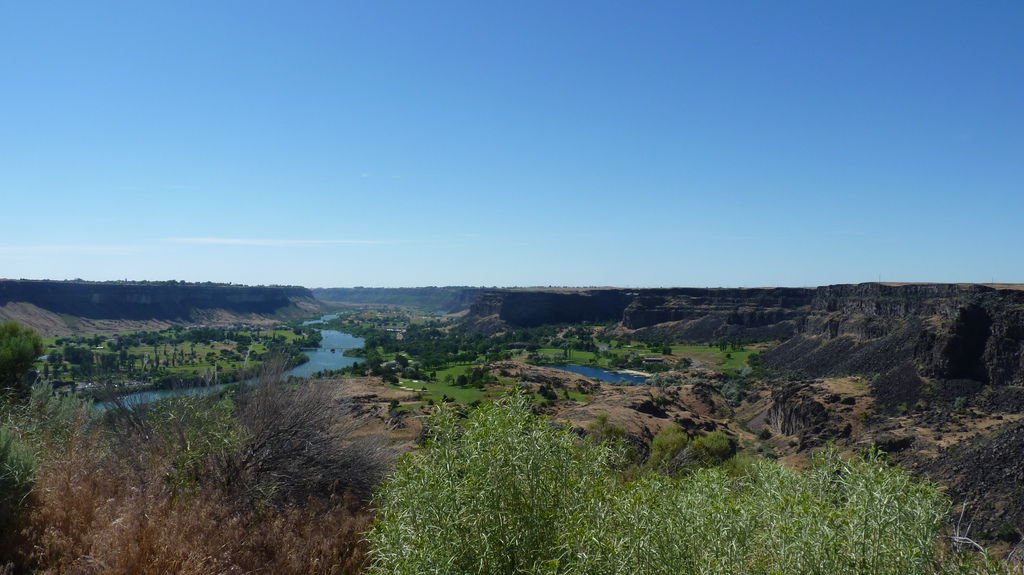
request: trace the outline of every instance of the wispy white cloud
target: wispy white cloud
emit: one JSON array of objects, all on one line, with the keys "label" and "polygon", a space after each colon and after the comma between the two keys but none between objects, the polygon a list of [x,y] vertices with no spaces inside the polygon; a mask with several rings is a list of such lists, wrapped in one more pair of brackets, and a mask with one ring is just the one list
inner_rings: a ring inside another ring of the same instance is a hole
[{"label": "wispy white cloud", "polygon": [[0,244],[0,255],[21,255],[30,256],[64,254],[71,255],[125,255],[139,252],[143,250],[143,246],[136,244],[26,244],[20,245]]},{"label": "wispy white cloud", "polygon": [[241,238],[219,237],[178,237],[165,240],[172,243],[195,245],[247,246],[274,247],[272,246],[289,247],[345,245],[380,245],[394,242],[377,240],[355,239],[291,239],[269,238]]}]

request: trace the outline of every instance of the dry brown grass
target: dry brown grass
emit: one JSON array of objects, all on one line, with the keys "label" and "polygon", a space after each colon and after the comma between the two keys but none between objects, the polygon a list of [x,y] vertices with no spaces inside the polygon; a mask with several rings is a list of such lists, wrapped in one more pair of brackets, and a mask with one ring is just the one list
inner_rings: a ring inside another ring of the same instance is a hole
[{"label": "dry brown grass", "polygon": [[277,507],[249,507],[215,489],[205,489],[190,495],[173,494],[159,474],[140,476],[103,457],[96,457],[85,441],[68,460],[48,462],[40,471],[35,501],[26,533],[33,542],[29,563],[37,573],[182,574],[238,573],[327,574],[361,572],[366,553],[362,535],[370,525],[371,513],[358,500],[343,498]]},{"label": "dry brown grass", "polygon": [[227,573],[340,574],[361,572],[367,558],[363,535],[373,519],[366,504],[352,497],[315,498],[281,506],[255,505],[215,487],[204,487],[193,493],[174,493],[163,475],[166,467],[140,453],[145,465],[129,464],[103,448],[94,435],[77,438],[62,458],[45,461],[39,472],[34,499],[24,533],[31,546],[22,552],[22,565],[33,572],[86,574]]},{"label": "dry brown grass", "polygon": [[[161,438],[139,410],[127,422],[114,414],[102,425],[83,422],[67,441],[48,449],[41,461],[33,493],[20,532],[19,548],[0,551],[0,573],[4,573],[4,557],[14,561],[12,573],[93,574],[210,574],[214,573],[349,574],[362,572],[368,561],[364,536],[374,518],[366,499],[392,458],[376,441],[353,440],[346,435],[358,425],[344,405],[330,401],[316,385],[293,390],[278,388],[254,393],[239,405],[239,418],[247,431],[235,454],[210,456],[198,469],[196,482],[182,483],[176,469],[182,452],[173,435]],[[269,496],[254,485],[277,484]]]}]

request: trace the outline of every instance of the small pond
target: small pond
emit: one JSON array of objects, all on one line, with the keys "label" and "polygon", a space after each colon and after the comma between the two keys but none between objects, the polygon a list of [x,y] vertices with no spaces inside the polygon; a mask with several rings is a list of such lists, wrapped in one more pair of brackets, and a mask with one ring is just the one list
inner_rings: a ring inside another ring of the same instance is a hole
[{"label": "small pond", "polygon": [[632,385],[638,385],[645,384],[648,379],[644,376],[628,373],[619,372],[597,367],[580,365],[548,365],[544,367],[547,367],[575,373],[593,379],[615,384]]}]

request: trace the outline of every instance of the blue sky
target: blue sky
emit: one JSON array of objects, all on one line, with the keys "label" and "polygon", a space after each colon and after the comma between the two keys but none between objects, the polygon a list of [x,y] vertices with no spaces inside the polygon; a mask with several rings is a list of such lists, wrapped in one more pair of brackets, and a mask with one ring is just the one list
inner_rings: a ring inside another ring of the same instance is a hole
[{"label": "blue sky", "polygon": [[222,281],[316,286],[515,285],[723,286],[808,285],[878,280],[1024,282],[1024,5],[1020,2],[457,2],[217,2],[0,2],[0,277]]}]

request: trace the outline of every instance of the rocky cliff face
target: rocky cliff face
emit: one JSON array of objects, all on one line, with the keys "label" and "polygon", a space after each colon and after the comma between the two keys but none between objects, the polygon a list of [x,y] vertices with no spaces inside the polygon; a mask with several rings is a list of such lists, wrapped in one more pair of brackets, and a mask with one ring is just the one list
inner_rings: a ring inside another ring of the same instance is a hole
[{"label": "rocky cliff face", "polygon": [[708,289],[692,288],[658,290],[643,290],[639,292],[625,311],[622,322],[625,327],[632,329],[642,328],[666,322],[691,321],[717,315],[728,325],[755,327],[771,325],[797,319],[803,315],[812,301],[814,290],[797,288]]},{"label": "rocky cliff face", "polygon": [[816,382],[791,382],[771,390],[771,406],[766,414],[765,425],[774,432],[796,437],[799,442],[799,450],[821,445],[830,440],[846,439],[850,436],[852,427],[835,411],[839,409],[848,409],[857,403],[852,397],[842,398],[835,394],[825,393],[817,387]]},{"label": "rocky cliff face", "polygon": [[797,288],[707,289],[679,289],[640,291],[625,311],[622,320],[623,327],[633,330],[640,330],[642,334],[684,341],[697,341],[738,340],[745,341],[786,339],[796,333],[800,319],[805,317],[813,298],[814,290]]},{"label": "rocky cliff face", "polygon": [[481,289],[471,287],[448,286],[440,287],[392,288],[357,287],[353,288],[318,288],[311,290],[317,299],[330,303],[401,306],[418,308],[426,311],[452,313],[466,310],[477,298]]},{"label": "rocky cliff face", "polygon": [[922,375],[941,380],[971,380],[992,385],[1024,385],[1024,290],[996,289],[984,286],[943,284],[907,285],[860,284],[821,287],[817,289],[809,311],[800,322],[797,334],[763,357],[769,366],[813,376],[855,373],[882,376],[905,371],[910,364]]},{"label": "rocky cliff face", "polygon": [[308,289],[300,287],[256,287],[214,284],[192,284],[172,282],[143,283],[9,280],[0,280],[0,307],[12,304],[27,304],[48,312],[81,318],[108,320],[190,320],[196,313],[219,311],[241,314],[273,315],[301,300],[312,301],[312,294]]},{"label": "rocky cliff face", "polygon": [[470,308],[469,317],[480,318],[495,316],[507,324],[516,327],[531,327],[548,324],[591,322],[616,322],[621,320],[624,311],[636,295],[635,291],[611,289],[592,290],[484,290]]},{"label": "rocky cliff face", "polygon": [[947,487],[949,496],[956,505],[964,504],[974,527],[975,537],[985,540],[1019,541],[1024,523],[1024,506],[1019,504],[1024,498],[1024,459],[1020,456],[1024,449],[1024,422],[1015,422],[1006,425],[991,435],[985,434],[943,450],[939,457],[912,466],[932,480],[940,482]]},{"label": "rocky cliff face", "polygon": [[620,322],[623,327],[631,330],[655,328],[670,330],[673,338],[684,340],[707,341],[726,338],[747,339],[766,339],[791,336],[796,330],[796,322],[807,314],[815,290],[794,288],[738,289],[671,288],[630,290],[618,289],[571,290],[485,290],[470,309],[470,316],[476,318],[494,316],[511,326],[528,327],[546,324],[585,322]]}]

